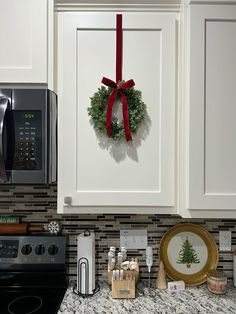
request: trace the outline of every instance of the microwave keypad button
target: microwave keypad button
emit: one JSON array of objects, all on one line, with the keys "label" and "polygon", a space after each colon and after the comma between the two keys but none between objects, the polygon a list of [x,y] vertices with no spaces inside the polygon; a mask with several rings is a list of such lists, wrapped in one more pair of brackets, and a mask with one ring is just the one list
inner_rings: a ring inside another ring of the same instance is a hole
[{"label": "microwave keypad button", "polygon": [[31,112],[27,111],[13,111],[15,123],[15,150],[13,164],[13,170],[42,170],[42,147],[43,141],[42,134],[43,130],[42,125],[42,117],[41,112],[36,110]]}]

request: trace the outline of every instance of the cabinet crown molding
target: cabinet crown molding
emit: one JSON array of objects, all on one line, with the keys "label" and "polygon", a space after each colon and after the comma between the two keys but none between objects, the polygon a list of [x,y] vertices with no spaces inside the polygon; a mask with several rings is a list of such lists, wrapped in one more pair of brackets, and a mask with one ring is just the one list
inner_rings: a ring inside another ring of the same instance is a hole
[{"label": "cabinet crown molding", "polygon": [[179,12],[180,8],[181,0],[147,0],[149,1],[141,0],[98,0],[83,1],[79,0],[55,0],[55,10],[58,11],[101,11],[131,11],[129,10],[136,11],[168,11]]},{"label": "cabinet crown molding", "polygon": [[225,1],[219,0],[187,0],[188,3],[191,4],[209,5],[234,5],[236,4],[236,0],[229,0]]}]

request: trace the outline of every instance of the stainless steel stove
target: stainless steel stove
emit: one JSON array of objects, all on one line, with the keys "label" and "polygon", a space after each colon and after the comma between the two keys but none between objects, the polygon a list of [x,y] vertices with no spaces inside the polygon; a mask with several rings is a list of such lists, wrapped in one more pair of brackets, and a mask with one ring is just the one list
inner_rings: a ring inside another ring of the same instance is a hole
[{"label": "stainless steel stove", "polygon": [[66,238],[63,236],[0,236],[0,314],[56,314],[59,308],[67,287],[65,260],[66,244]]}]

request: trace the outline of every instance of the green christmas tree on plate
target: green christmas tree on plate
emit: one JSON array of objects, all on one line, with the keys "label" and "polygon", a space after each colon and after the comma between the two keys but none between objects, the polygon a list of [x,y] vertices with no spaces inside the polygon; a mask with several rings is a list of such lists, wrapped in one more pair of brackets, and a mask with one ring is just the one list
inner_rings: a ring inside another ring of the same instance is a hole
[{"label": "green christmas tree on plate", "polygon": [[182,248],[179,253],[179,257],[177,261],[177,263],[182,264],[186,264],[187,269],[188,268],[191,268],[191,264],[196,263],[200,263],[200,260],[199,260],[196,252],[193,247],[193,246],[189,240],[187,236],[186,239],[183,244],[182,247]]}]

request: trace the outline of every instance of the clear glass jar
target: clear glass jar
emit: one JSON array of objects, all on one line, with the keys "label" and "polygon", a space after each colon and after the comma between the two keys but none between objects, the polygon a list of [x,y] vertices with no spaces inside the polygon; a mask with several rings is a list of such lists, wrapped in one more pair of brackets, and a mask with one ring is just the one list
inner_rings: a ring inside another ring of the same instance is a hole
[{"label": "clear glass jar", "polygon": [[227,276],[223,271],[219,270],[209,270],[207,274],[207,282],[208,290],[213,293],[218,294],[225,294],[227,289]]}]

